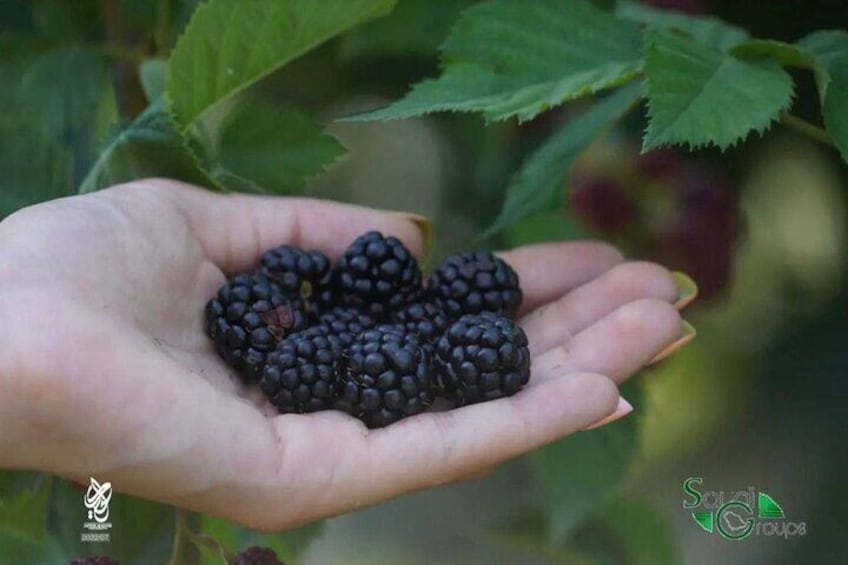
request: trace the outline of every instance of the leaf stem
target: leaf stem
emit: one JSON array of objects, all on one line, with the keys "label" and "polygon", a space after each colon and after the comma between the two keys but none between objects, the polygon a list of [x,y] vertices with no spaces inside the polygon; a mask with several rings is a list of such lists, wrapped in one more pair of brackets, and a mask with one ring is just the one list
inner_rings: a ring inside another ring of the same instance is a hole
[{"label": "leaf stem", "polygon": [[835,147],[835,143],[829,134],[825,130],[806,121],[798,117],[785,112],[781,112],[780,117],[780,123],[797,131],[817,141],[830,146]]},{"label": "leaf stem", "polygon": [[171,558],[169,562],[170,565],[183,565],[188,544],[188,540],[189,532],[187,524],[187,512],[179,508],[175,508],[175,514],[176,522],[173,547]]}]

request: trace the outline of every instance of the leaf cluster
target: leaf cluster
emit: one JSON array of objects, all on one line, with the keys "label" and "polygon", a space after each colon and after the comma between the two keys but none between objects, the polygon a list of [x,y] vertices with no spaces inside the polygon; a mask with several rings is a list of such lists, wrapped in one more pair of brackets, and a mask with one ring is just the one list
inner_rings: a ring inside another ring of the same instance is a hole
[{"label": "leaf cluster", "polygon": [[813,70],[818,85],[824,125],[833,143],[848,161],[848,104],[845,85],[848,72],[848,31],[816,31],[793,44],[752,38],[747,31],[714,18],[688,15],[655,9],[627,0],[619,1],[613,11],[604,11],[587,0],[530,0],[519,3],[508,0],[487,0],[465,11],[442,45],[440,76],[416,83],[403,98],[384,108],[351,118],[355,120],[389,120],[442,112],[476,112],[490,122],[516,117],[520,122],[535,119],[541,112],[603,91],[604,95],[586,104],[585,112],[548,138],[528,157],[509,182],[502,211],[487,233],[492,234],[557,204],[561,207],[566,173],[578,155],[643,98],[647,105],[647,122],[642,145],[643,152],[669,145],[684,145],[694,149],[713,146],[723,150],[744,140],[752,131],[761,134],[787,113],[793,101],[794,85],[786,66]]}]

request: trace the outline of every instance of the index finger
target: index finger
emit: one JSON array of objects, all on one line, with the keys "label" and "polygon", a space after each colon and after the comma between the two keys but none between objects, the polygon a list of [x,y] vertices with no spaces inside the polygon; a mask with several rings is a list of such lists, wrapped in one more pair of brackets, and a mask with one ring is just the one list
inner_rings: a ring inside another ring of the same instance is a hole
[{"label": "index finger", "polygon": [[425,246],[423,223],[428,222],[425,218],[414,214],[376,210],[371,208],[309,198],[262,196],[213,193],[193,186],[164,179],[151,179],[150,183],[165,184],[201,242],[208,257],[228,274],[247,270],[255,266],[264,251],[285,244],[323,252],[332,260],[340,256],[355,238],[368,231],[374,230],[399,238],[415,256],[421,257]]},{"label": "index finger", "polygon": [[536,244],[517,248],[497,254],[518,273],[524,297],[519,313],[519,317],[547,303],[554,301],[571,290],[596,278],[624,260],[623,256],[616,248],[605,243],[594,241],[575,241],[571,242],[555,242]]}]

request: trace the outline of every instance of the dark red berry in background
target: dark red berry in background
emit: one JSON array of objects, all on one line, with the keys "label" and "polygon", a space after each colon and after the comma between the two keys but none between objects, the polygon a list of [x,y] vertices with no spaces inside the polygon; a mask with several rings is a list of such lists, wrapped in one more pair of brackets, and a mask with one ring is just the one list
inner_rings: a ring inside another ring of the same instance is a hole
[{"label": "dark red berry in background", "polygon": [[71,561],[69,565],[119,565],[119,562],[109,557],[105,556],[91,556],[83,558],[76,559]]},{"label": "dark red berry in background", "polygon": [[278,558],[275,552],[272,549],[253,546],[236,555],[232,565],[285,565]]},{"label": "dark red berry in background", "polygon": [[692,214],[684,214],[677,224],[667,232],[659,236],[656,241],[656,258],[670,268],[684,271],[698,283],[700,299],[709,299],[719,294],[730,282],[733,267],[734,237],[702,215]]},{"label": "dark red berry in background", "polygon": [[737,196],[730,184],[718,171],[701,166],[689,165],[681,168],[672,178],[673,185],[679,195],[680,209],[674,223],[658,237],[657,257],[671,268],[682,270],[691,276],[698,284],[700,297],[706,299],[716,296],[729,284],[732,274],[735,245],[738,234],[738,207]]},{"label": "dark red berry in background", "polygon": [[620,235],[631,226],[636,219],[637,211],[633,196],[620,181],[612,177],[587,175],[580,178],[575,178],[572,182],[570,194],[570,206],[590,227],[598,231],[612,235]]},{"label": "dark red berry in background", "polygon": [[[638,154],[636,158],[636,169],[639,175],[648,179],[660,179],[675,172],[681,163],[681,158],[676,150],[669,148],[660,148],[646,153]],[[634,150],[638,153],[638,149]]]},{"label": "dark red berry in background", "polygon": [[677,189],[682,200],[683,215],[689,218],[697,216],[707,221],[715,230],[720,231],[728,237],[731,241],[735,238],[737,222],[737,199],[729,181],[717,172],[702,166],[690,166],[680,167],[676,174],[672,177],[672,181]]},{"label": "dark red berry in background", "polygon": [[701,301],[718,296],[728,285],[732,276],[735,247],[740,225],[737,192],[719,168],[693,159],[684,151],[666,147],[640,155],[637,144],[617,144],[601,154],[603,158],[586,161],[572,173],[569,212],[601,237],[611,238],[631,256],[660,262],[671,269],[684,271],[698,283]]}]

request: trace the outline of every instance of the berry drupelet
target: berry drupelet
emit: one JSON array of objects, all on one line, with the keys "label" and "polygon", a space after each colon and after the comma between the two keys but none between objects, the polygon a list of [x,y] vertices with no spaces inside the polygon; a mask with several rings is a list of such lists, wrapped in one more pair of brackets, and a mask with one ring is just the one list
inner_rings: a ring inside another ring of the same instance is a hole
[{"label": "berry drupelet", "polygon": [[415,334],[425,343],[429,344],[435,341],[447,328],[449,324],[449,319],[442,309],[433,302],[426,301],[413,303],[392,314],[391,321],[401,325],[408,331]]},{"label": "berry drupelet", "polygon": [[355,309],[340,307],[336,307],[319,316],[319,322],[327,327],[329,332],[337,336],[344,347],[350,346],[354,340],[362,331],[373,327],[377,324],[371,317]]}]

